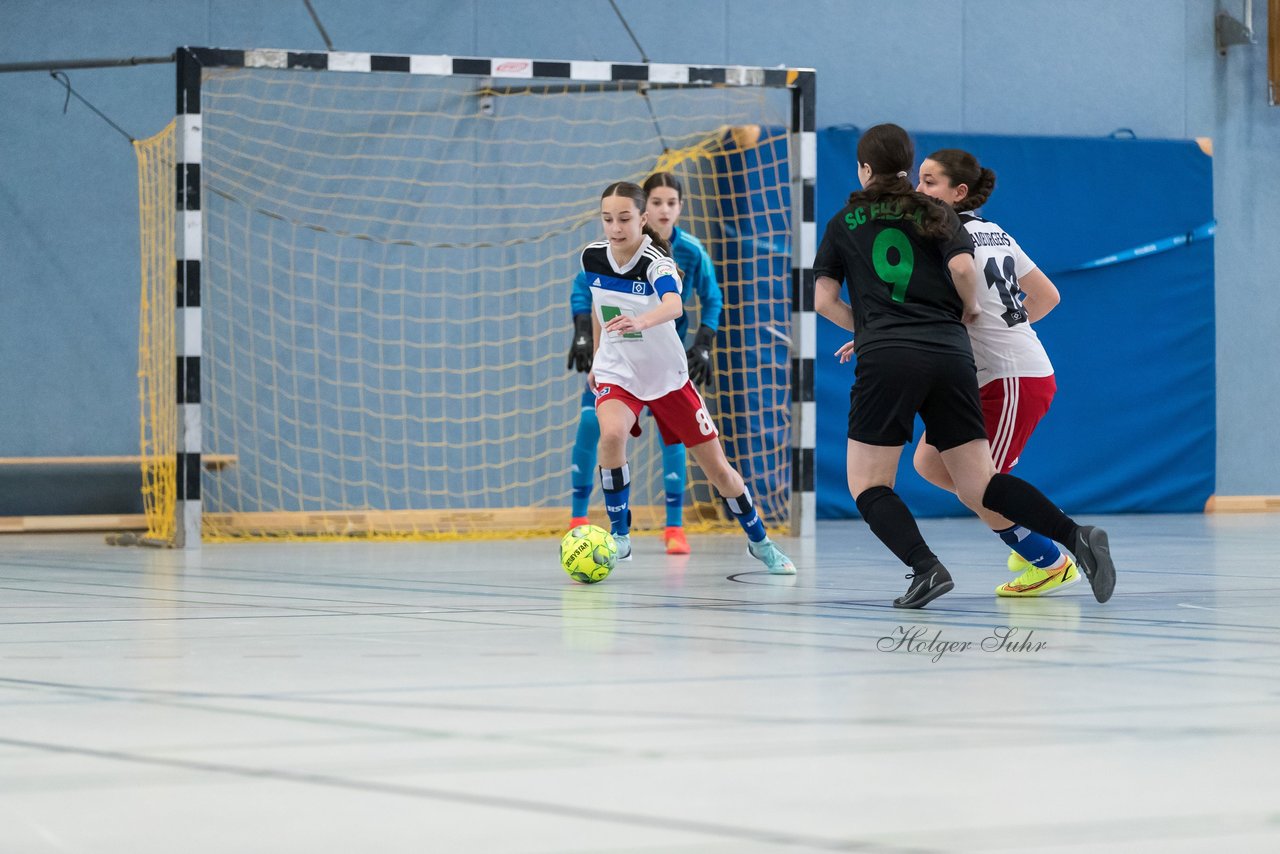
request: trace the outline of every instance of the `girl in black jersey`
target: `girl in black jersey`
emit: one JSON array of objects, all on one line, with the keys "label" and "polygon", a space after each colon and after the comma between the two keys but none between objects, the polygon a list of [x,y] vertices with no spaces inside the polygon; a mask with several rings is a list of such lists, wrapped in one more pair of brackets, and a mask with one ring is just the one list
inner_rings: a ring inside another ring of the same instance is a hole
[{"label": "girl in black jersey", "polygon": [[[856,352],[855,382],[850,395],[847,462],[848,485],[862,516],[879,539],[912,570],[908,590],[893,603],[896,608],[919,608],[954,588],[950,574],[926,544],[909,509],[893,489],[902,448],[912,437],[917,412],[925,423],[929,443],[937,448],[963,502],[982,517],[998,514],[1062,543],[1074,554],[1100,603],[1110,598],[1116,578],[1105,530],[1076,524],[1032,485],[1011,475],[995,473],[985,431],[972,352],[964,323],[980,315],[972,240],[953,210],[914,190],[907,177],[915,154],[907,133],[895,124],[871,127],[860,139],[857,148],[860,189],[828,224],[814,262],[816,311],[856,336],[836,353],[843,361]],[[849,286],[849,303],[841,298],[842,282]]]}]

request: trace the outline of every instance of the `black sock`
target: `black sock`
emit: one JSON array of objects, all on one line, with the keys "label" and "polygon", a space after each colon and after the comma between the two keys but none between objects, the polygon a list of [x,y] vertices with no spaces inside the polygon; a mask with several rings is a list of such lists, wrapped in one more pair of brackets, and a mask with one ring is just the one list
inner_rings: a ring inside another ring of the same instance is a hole
[{"label": "black sock", "polygon": [[1057,507],[1033,485],[1019,478],[1005,474],[996,474],[992,478],[983,496],[983,506],[1002,515],[1019,525],[1045,535],[1071,549],[1074,544],[1074,535],[1079,526]]},{"label": "black sock", "polygon": [[915,519],[901,498],[887,486],[875,486],[864,491],[856,497],[855,502],[861,514],[875,535],[905,564],[917,570],[928,568],[938,561],[936,556],[929,548],[922,537]]}]

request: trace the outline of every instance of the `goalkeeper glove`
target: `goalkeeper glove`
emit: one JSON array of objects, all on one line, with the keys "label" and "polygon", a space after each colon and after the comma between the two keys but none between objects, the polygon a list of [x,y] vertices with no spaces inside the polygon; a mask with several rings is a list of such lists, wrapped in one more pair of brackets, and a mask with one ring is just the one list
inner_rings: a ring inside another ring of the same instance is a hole
[{"label": "goalkeeper glove", "polygon": [[696,333],[693,345],[686,352],[690,379],[699,385],[703,385],[710,379],[712,371],[711,349],[714,343],[715,331],[702,324]]},{"label": "goalkeeper glove", "polygon": [[593,334],[591,317],[589,313],[574,315],[574,333],[567,361],[567,369],[585,373],[590,370],[593,358]]}]

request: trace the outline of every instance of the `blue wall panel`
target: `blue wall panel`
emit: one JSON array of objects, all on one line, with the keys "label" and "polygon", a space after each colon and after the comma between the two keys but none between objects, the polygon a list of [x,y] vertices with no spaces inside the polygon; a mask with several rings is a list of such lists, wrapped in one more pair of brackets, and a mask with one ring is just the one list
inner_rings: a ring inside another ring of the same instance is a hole
[{"label": "blue wall panel", "polygon": [[[1193,142],[918,134],[917,161],[941,147],[966,147],[997,173],[996,192],[982,213],[1006,228],[1061,291],[1062,303],[1036,328],[1055,365],[1059,391],[1052,408],[1032,438],[1015,473],[1034,482],[1071,513],[1200,511],[1215,485],[1214,299],[1213,242],[1203,241],[1109,266],[1067,273],[1095,259],[1175,235],[1184,235],[1212,219],[1211,160]],[[846,338],[846,332],[820,320],[817,373],[819,418],[818,455],[819,514],[830,518],[857,514],[845,484],[845,430],[853,363],[841,366],[830,355]],[[832,128],[819,133],[819,228],[843,205],[848,190],[856,186],[856,128]],[[967,514],[957,500],[921,480],[911,468],[909,447],[900,466],[898,490],[920,516]]]}]

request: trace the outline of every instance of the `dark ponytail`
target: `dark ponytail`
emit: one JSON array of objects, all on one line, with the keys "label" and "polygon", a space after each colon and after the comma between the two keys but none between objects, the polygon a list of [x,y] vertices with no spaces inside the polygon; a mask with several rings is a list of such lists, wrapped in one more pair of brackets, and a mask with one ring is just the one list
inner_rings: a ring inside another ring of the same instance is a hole
[{"label": "dark ponytail", "polygon": [[928,158],[938,163],[953,187],[963,184],[968,188],[966,197],[954,205],[955,210],[959,212],[975,210],[987,202],[995,188],[996,176],[992,170],[982,167],[974,155],[961,149],[942,149],[931,154]]},{"label": "dark ponytail", "polygon": [[870,128],[860,137],[857,147],[858,162],[869,166],[873,176],[867,186],[849,196],[848,203],[853,206],[893,200],[900,209],[904,219],[915,219],[922,235],[941,240],[950,235],[952,230],[945,210],[939,202],[915,190],[906,174],[912,167],[914,159],[914,147],[906,130],[894,124],[881,124]]},{"label": "dark ponytail", "polygon": [[[609,185],[601,195],[601,199],[613,196],[619,196],[626,197],[632,200],[639,214],[643,215],[646,209],[647,195],[644,189],[638,185],[630,182],[616,182]],[[671,247],[667,240],[663,238],[653,229],[646,224],[642,227],[643,233],[651,238],[652,243],[667,255],[671,256]]]},{"label": "dark ponytail", "polygon": [[662,253],[670,257],[672,254],[671,246],[667,239],[660,236],[657,231],[646,224],[642,228],[643,233],[651,238],[652,244],[661,250]]}]

